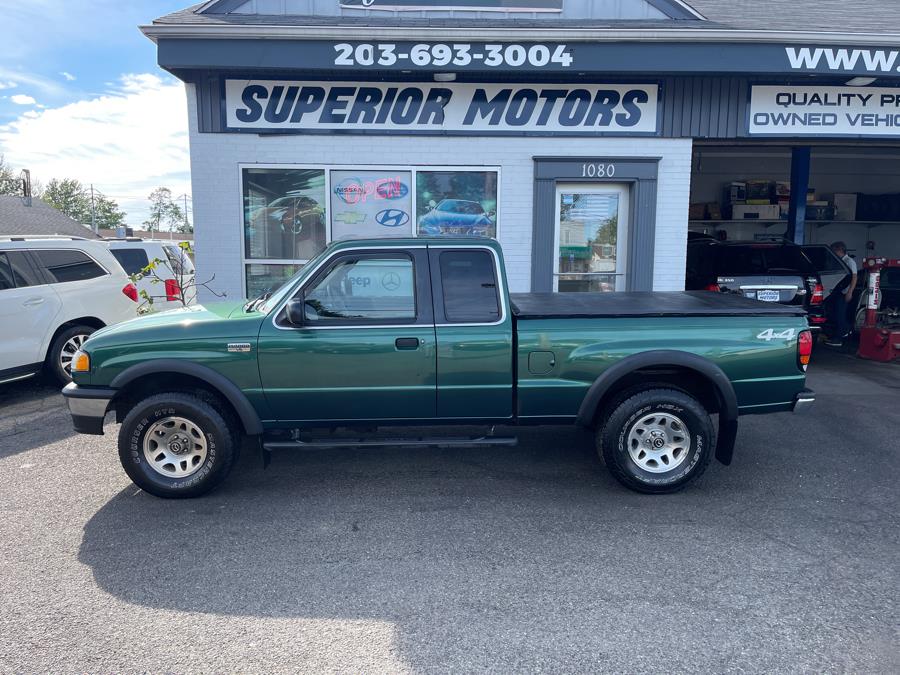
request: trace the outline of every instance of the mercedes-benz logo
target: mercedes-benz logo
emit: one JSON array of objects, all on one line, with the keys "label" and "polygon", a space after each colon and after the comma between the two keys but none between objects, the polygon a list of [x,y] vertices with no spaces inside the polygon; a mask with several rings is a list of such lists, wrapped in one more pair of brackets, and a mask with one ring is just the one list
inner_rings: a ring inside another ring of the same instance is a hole
[{"label": "mercedes-benz logo", "polygon": [[391,272],[385,274],[382,278],[382,284],[385,289],[389,291],[394,291],[398,289],[401,284],[401,280],[398,274]]}]

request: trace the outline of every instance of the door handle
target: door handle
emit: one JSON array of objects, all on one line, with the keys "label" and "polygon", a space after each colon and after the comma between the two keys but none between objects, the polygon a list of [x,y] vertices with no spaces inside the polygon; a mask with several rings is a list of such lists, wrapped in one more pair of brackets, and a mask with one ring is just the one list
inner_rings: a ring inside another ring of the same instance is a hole
[{"label": "door handle", "polygon": [[405,337],[401,338],[397,338],[395,341],[395,347],[399,350],[413,350],[418,349],[420,343],[418,338],[412,337]]},{"label": "door handle", "polygon": [[42,304],[45,302],[44,298],[38,297],[34,297],[26,300],[23,304],[25,306],[37,306]]}]

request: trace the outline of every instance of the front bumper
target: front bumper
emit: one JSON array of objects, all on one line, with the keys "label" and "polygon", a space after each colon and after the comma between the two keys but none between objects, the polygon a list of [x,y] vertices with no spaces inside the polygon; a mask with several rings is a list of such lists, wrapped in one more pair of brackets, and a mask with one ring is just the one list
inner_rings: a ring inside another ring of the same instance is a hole
[{"label": "front bumper", "polygon": [[804,389],[795,396],[795,400],[793,404],[792,411],[795,413],[802,414],[808,412],[814,403],[815,401],[815,393],[809,389]]},{"label": "front bumper", "polygon": [[70,383],[61,391],[67,402],[75,430],[80,433],[96,435],[103,435],[103,422],[110,403],[116,394],[116,390],[104,388],[86,388],[80,387],[74,383]]}]

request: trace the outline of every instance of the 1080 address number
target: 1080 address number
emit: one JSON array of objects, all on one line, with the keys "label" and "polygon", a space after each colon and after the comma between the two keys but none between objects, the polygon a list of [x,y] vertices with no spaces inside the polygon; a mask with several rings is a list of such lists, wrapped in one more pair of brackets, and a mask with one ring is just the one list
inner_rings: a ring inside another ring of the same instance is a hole
[{"label": "1080 address number", "polygon": [[397,44],[358,44],[341,43],[333,45],[336,52],[334,64],[338,66],[391,66],[397,64],[420,66],[467,66],[474,63],[482,63],[488,67],[508,66],[512,67],[529,66],[538,68],[555,65],[566,68],[572,66],[573,58],[565,45],[548,46],[541,44],[528,45],[512,44],[487,44],[474,50],[471,44],[417,44],[408,50],[398,49]]}]

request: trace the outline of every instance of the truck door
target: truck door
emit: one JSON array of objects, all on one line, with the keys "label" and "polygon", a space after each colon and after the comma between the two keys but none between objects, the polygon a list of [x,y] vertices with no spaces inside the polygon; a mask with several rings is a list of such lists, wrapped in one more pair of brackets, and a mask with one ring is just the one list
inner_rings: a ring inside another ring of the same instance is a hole
[{"label": "truck door", "polygon": [[434,246],[429,247],[437,342],[437,416],[441,418],[466,419],[506,419],[513,417],[513,329],[501,259],[497,251],[488,246]]},{"label": "truck door", "polygon": [[403,420],[435,417],[436,393],[435,335],[426,248],[422,247],[401,250],[369,249],[340,251],[325,261],[293,297],[303,302],[304,319],[300,325],[290,324],[283,306],[264,322],[259,337],[259,368],[264,394],[276,418],[281,421]]}]

